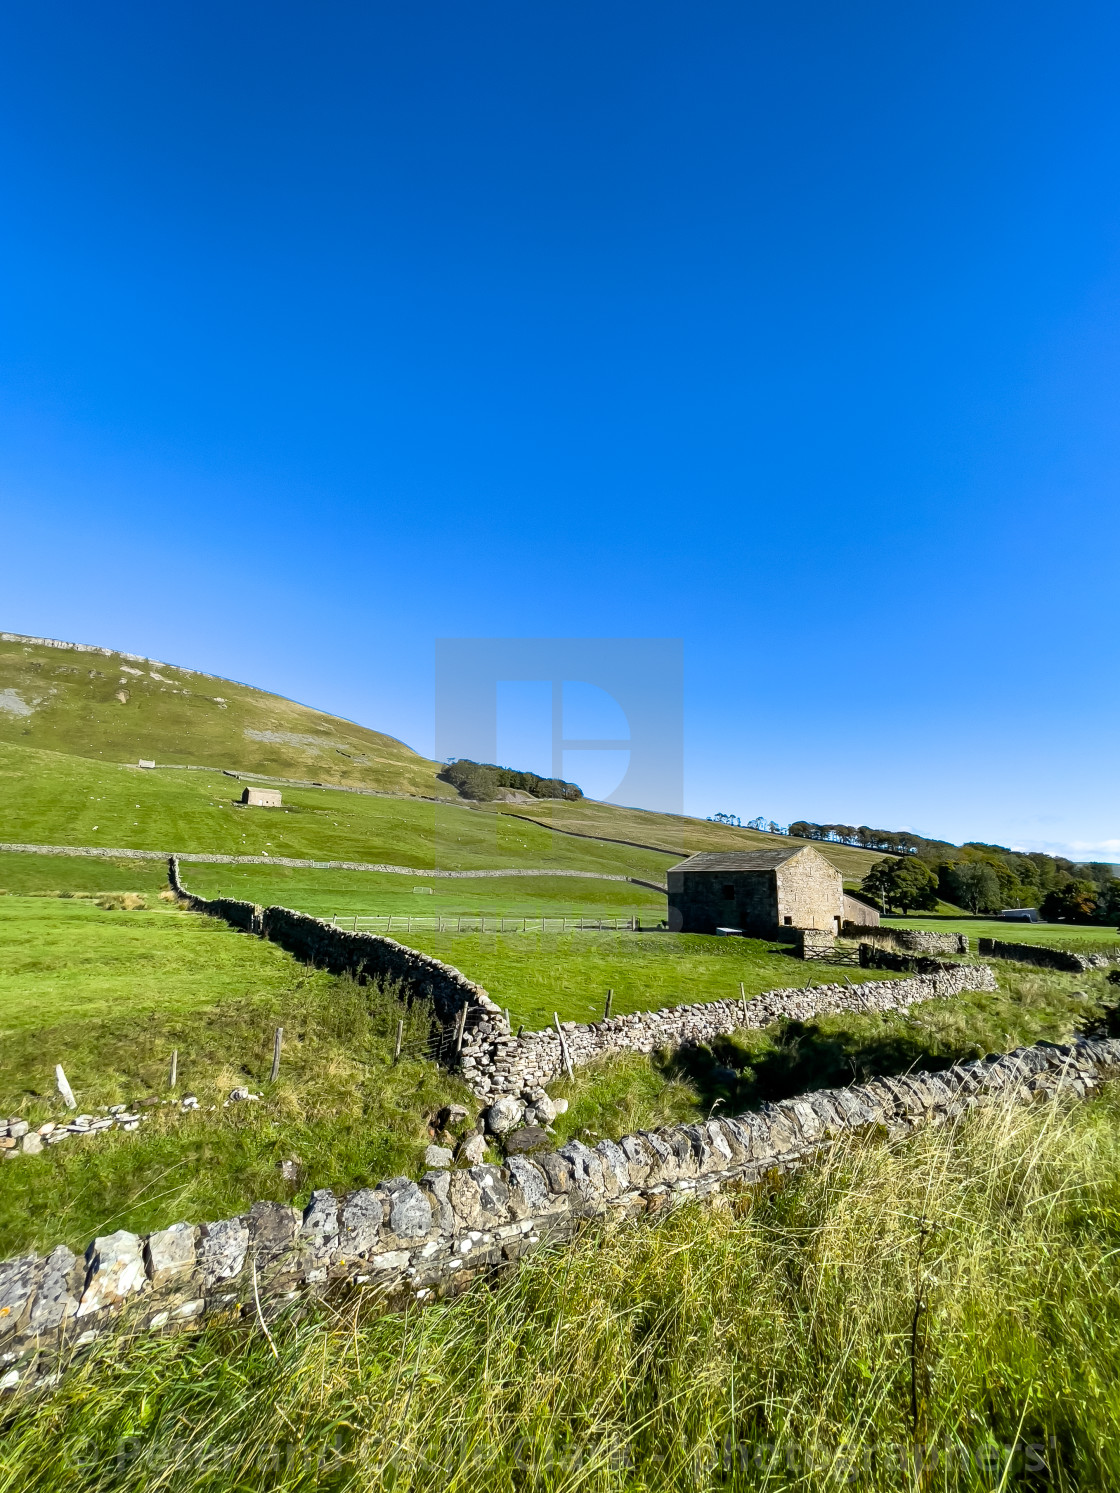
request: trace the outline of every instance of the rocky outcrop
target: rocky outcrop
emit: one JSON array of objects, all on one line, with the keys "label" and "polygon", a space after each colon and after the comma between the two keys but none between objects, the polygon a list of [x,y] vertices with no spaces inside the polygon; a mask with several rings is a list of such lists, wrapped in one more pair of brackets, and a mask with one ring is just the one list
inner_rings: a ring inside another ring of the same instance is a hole
[{"label": "rocky outcrop", "polygon": [[1120,1040],[1081,1040],[1067,1046],[1042,1045],[945,1069],[810,1093],[733,1118],[699,1121],[587,1145],[575,1139],[554,1151],[509,1157],[505,1164],[428,1171],[419,1181],[401,1175],[340,1198],[325,1188],[314,1192],[303,1210],[263,1200],[236,1217],[197,1225],[182,1222],[144,1237],[122,1230],[95,1239],[80,1261],[63,1245],[44,1256],[28,1253],[0,1264],[0,1388],[10,1390],[52,1374],[70,1352],[108,1333],[168,1333],[210,1318],[273,1318],[308,1296],[368,1288],[395,1305],[459,1290],[478,1275],[511,1265],[540,1244],[570,1239],[588,1219],[647,1215],[802,1167],[849,1133],[901,1136],[922,1124],[952,1121],[976,1105],[1088,1096],[1120,1071]]}]

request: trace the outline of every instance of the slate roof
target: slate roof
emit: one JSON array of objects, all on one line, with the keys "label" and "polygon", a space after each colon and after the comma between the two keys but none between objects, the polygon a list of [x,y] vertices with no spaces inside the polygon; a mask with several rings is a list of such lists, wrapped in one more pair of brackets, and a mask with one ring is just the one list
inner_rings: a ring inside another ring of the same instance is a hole
[{"label": "slate roof", "polygon": [[773,870],[809,847],[795,846],[789,848],[743,852],[700,852],[667,869],[676,872],[736,872]]}]

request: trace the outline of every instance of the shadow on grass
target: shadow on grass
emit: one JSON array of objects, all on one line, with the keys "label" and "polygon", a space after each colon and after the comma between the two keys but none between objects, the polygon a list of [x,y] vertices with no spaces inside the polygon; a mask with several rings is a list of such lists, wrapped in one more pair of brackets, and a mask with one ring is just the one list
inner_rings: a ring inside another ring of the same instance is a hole
[{"label": "shadow on grass", "polygon": [[[697,1093],[705,1110],[732,1115],[768,1102],[777,1102],[808,1091],[865,1083],[875,1078],[900,1076],[914,1069],[937,1071],[982,1054],[976,1042],[961,1034],[955,1041],[944,1033],[931,1043],[929,1033],[913,1028],[863,1032],[815,1023],[789,1022],[775,1029],[745,1038],[739,1035],[716,1039],[710,1044],[666,1053],[658,1063],[666,1077],[687,1082]],[[1120,1009],[1112,1007],[1082,1024],[1084,1036],[1120,1036]]]}]

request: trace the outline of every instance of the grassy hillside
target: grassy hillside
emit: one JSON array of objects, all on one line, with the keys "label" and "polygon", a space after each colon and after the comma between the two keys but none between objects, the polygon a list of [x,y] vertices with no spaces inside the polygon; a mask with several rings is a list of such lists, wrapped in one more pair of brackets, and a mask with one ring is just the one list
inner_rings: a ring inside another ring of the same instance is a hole
[{"label": "grassy hillside", "polygon": [[219,772],[162,773],[0,743],[0,838],[8,842],[172,850],[367,862],[449,869],[525,867],[582,869],[661,880],[673,856],[555,835],[548,830],[461,804],[333,793],[324,789],[285,789],[282,809],[245,808],[237,801],[241,784]]},{"label": "grassy hillside", "polygon": [[127,1361],[110,1335],[45,1398],[14,1399],[0,1433],[10,1487],[29,1493],[67,1488],[142,1493],[154,1488],[289,1493],[310,1489],[519,1493],[530,1488],[616,1493],[632,1490],[893,1490],[1114,1489],[1120,1481],[1120,1104],[1114,1092],[1094,1103],[1036,1110],[1005,1106],[888,1146],[844,1141],[804,1175],[719,1209],[697,1206],[616,1230],[593,1227],[573,1248],[532,1256],[504,1285],[406,1314],[383,1314],[360,1298],[273,1324],[277,1353],[252,1325],[132,1340]]},{"label": "grassy hillside", "polygon": [[136,761],[141,757],[169,763],[189,763],[408,793],[451,795],[451,789],[435,780],[436,766],[393,738],[250,686],[106,650],[48,646],[16,640],[11,634],[0,634],[0,741],[109,761]]},{"label": "grassy hillside", "polygon": [[[145,775],[147,788],[134,794],[121,778],[91,777],[59,760],[116,765],[146,759],[373,789],[384,793],[454,800],[454,791],[435,777],[439,767],[393,738],[246,685],[105,650],[28,642],[0,633],[0,766],[5,794],[0,799],[0,839],[58,843],[278,853],[319,858],[390,860],[404,864],[494,865],[494,854],[514,855],[508,864],[616,868],[643,876],[697,850],[773,848],[774,838],[758,832],[589,801],[477,806],[426,806],[422,815],[381,815],[361,796],[285,788],[285,804],[318,817],[284,824],[278,840],[248,819],[220,826],[212,814],[199,813],[235,796],[240,786],[214,775],[160,770]],[[860,879],[879,855],[847,847],[817,844],[850,881]],[[523,824],[517,814],[563,830],[664,848],[663,856],[623,848],[594,850],[594,843]],[[492,836],[482,860],[458,859],[486,834]],[[463,831],[465,813],[483,816],[473,830]],[[14,748],[33,749],[40,755],[18,756]]]},{"label": "grassy hillside", "polygon": [[859,882],[871,866],[883,858],[882,854],[836,844],[783,837],[686,816],[667,815],[584,799],[579,801],[543,800],[531,805],[508,807],[488,806],[492,812],[522,815],[565,832],[618,838],[649,846],[663,847],[675,855],[714,850],[755,850],[810,845],[840,870],[846,879]]}]

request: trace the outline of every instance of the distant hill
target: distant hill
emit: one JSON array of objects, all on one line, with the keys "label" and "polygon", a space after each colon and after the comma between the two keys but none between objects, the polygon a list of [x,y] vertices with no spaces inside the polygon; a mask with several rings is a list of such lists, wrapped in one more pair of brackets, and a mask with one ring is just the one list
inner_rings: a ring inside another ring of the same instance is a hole
[{"label": "distant hill", "polygon": [[[134,799],[134,790],[122,784],[111,790],[50,753],[105,764],[137,763],[142,757],[163,764],[196,765],[320,783],[327,787],[362,787],[407,798],[457,800],[454,785],[436,775],[444,769],[393,737],[244,684],[105,648],[0,633],[0,745],[26,749],[0,764],[6,792],[0,802],[0,840],[66,844],[103,844],[229,850],[221,835],[195,820],[195,801],[209,803],[217,791],[197,774],[152,774],[145,779],[143,823],[130,812],[111,815],[105,795]],[[567,855],[584,865],[577,845],[595,840],[617,841],[681,856],[700,850],[746,850],[774,844],[773,837],[760,831],[584,799],[572,802],[549,798],[526,803],[476,803],[474,809],[562,831]],[[339,842],[324,824],[297,853],[417,864],[427,831],[408,813],[391,835],[370,821],[357,847]],[[816,847],[852,882],[861,878],[881,854],[835,843]],[[640,848],[611,869],[648,874],[647,857]],[[520,864],[519,842],[511,838],[506,863]],[[355,824],[367,814],[351,802],[346,814]],[[87,821],[91,804],[98,804],[96,832]],[[525,864],[537,858],[526,845]]]},{"label": "distant hill", "polygon": [[394,738],[250,686],[180,667],[98,647],[33,639],[0,632],[0,741],[105,761],[125,762],[151,758],[163,763],[196,764],[423,796],[454,797],[454,788],[435,779],[439,767]]}]

